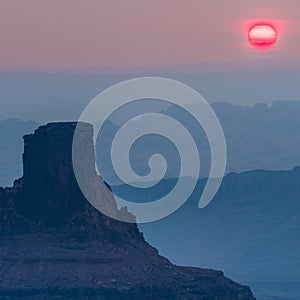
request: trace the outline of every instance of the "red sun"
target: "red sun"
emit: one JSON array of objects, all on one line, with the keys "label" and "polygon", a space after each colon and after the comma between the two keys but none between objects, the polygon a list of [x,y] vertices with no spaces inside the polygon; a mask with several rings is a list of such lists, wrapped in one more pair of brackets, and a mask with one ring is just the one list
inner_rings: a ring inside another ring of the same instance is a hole
[{"label": "red sun", "polygon": [[265,50],[270,48],[275,45],[277,38],[277,33],[275,29],[272,25],[264,24],[256,24],[250,28],[248,35],[248,38],[251,45],[257,49],[261,50]]}]

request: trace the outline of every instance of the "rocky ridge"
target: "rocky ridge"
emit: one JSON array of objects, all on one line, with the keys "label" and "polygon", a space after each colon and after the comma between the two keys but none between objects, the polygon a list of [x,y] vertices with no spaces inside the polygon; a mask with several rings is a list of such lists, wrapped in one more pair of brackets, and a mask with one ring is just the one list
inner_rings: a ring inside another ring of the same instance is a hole
[{"label": "rocky ridge", "polygon": [[[15,181],[12,188],[0,188],[0,299],[212,299],[246,299],[254,299],[251,290],[228,279],[219,271],[177,266],[172,264],[145,241],[143,235],[134,223],[125,223],[111,219],[97,211],[83,196],[77,184],[72,167],[72,140],[76,123],[51,123],[37,129],[33,134],[24,136],[23,177]],[[94,167],[94,151],[92,141],[93,130],[90,125],[81,123],[82,139],[85,149],[84,163],[89,179],[96,182],[94,193],[104,205],[108,205],[117,214],[130,214],[125,210],[118,211],[111,191],[96,173]]]}]

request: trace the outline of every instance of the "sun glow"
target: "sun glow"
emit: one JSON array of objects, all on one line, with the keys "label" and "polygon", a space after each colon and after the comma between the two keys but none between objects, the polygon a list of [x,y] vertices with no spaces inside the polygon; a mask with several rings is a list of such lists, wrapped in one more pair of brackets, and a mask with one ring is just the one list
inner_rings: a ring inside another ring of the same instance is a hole
[{"label": "sun glow", "polygon": [[275,44],[277,40],[277,33],[275,29],[272,25],[264,24],[257,24],[253,26],[252,26],[249,31],[248,33],[248,37],[250,45],[251,45],[257,49],[264,50],[268,49],[275,45]]}]

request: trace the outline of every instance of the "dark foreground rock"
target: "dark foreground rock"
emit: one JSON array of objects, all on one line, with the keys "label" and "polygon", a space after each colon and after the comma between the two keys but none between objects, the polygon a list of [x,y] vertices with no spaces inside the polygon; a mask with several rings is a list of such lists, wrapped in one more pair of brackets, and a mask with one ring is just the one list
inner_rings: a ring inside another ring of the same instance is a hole
[{"label": "dark foreground rock", "polygon": [[[76,123],[53,123],[39,128],[35,133],[24,137],[25,142],[23,159],[24,175],[21,179],[15,181],[13,188],[0,189],[0,299],[180,299],[246,299],[254,299],[251,290],[228,279],[219,271],[177,266],[172,264],[145,241],[135,224],[125,223],[114,220],[98,212],[82,195],[77,185],[72,168],[72,158],[71,153],[72,139]],[[94,169],[94,159],[92,139],[92,126],[82,123],[82,137],[85,147],[86,170],[89,180],[96,182],[94,192],[102,203],[113,210],[115,214],[129,214],[126,210],[117,210],[112,193],[97,175]]]}]

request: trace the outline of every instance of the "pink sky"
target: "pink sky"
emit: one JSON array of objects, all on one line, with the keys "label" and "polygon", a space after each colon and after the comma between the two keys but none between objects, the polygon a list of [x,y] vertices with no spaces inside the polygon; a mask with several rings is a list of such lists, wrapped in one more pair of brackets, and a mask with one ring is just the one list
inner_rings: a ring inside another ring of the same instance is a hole
[{"label": "pink sky", "polygon": [[[204,0],[150,0],[34,0],[0,0],[0,68],[30,68],[84,68],[154,66],[196,63],[212,63],[238,61],[247,61],[255,59],[300,59],[300,0]],[[267,20],[278,29],[279,35],[278,44],[270,51],[258,51],[247,46],[247,29],[255,21]]]}]

